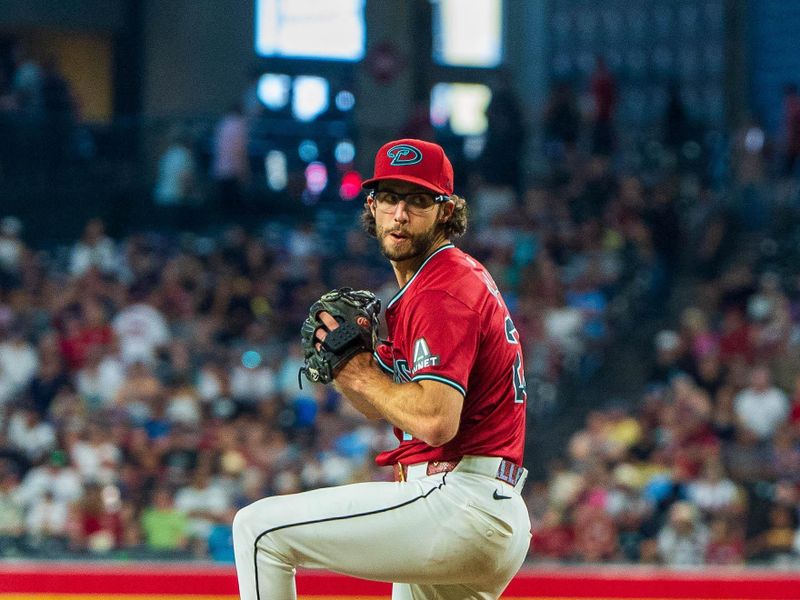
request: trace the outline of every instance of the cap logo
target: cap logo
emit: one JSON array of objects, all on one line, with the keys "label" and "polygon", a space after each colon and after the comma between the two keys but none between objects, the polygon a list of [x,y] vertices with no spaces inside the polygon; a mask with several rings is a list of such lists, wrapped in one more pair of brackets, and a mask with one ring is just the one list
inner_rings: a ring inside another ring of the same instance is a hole
[{"label": "cap logo", "polygon": [[395,166],[407,166],[416,164],[422,161],[422,153],[415,147],[405,144],[399,144],[390,148],[387,152],[387,156],[392,159],[390,165]]}]

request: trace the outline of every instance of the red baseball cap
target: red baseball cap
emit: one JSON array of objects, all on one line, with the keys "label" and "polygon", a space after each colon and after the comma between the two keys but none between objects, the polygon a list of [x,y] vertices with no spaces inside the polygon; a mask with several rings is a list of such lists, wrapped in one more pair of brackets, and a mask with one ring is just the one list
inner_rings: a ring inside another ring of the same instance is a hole
[{"label": "red baseball cap", "polygon": [[375,158],[374,175],[362,183],[362,188],[373,189],[376,183],[383,180],[401,180],[414,183],[443,195],[450,196],[453,192],[453,168],[442,147],[435,143],[414,139],[401,139],[386,143],[378,151]]}]

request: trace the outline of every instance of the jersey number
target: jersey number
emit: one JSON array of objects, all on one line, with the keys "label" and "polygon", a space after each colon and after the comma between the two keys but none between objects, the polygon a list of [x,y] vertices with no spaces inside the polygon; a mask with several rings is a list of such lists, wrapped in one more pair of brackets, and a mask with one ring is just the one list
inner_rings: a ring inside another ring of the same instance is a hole
[{"label": "jersey number", "polygon": [[[515,403],[524,403],[527,398],[525,375],[522,360],[521,349],[518,349],[512,371],[512,376],[515,395]],[[506,338],[509,344],[519,345],[519,335],[510,317],[506,315],[505,322]]]},{"label": "jersey number", "polygon": [[[525,403],[527,398],[525,375],[523,369],[521,348],[518,348],[513,368],[512,376],[514,391],[515,403]],[[505,332],[508,343],[515,345],[520,346],[519,335],[508,313],[505,318]],[[504,304],[501,299],[499,289],[487,272],[482,271],[482,276],[485,284],[488,290],[497,300],[501,308]],[[467,260],[473,267],[477,266],[475,262],[467,258]]]},{"label": "jersey number", "polygon": [[513,383],[515,391],[515,403],[523,403],[527,400],[526,384],[521,354],[518,350],[513,369]]}]

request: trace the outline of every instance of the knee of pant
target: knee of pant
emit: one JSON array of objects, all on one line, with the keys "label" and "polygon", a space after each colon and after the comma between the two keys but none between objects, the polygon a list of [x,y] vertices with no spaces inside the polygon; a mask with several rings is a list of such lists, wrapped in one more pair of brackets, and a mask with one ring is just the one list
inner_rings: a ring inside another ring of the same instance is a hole
[{"label": "knee of pant", "polygon": [[281,530],[286,518],[286,514],[280,515],[281,502],[270,502],[269,499],[264,499],[241,509],[237,512],[232,523],[233,537],[235,543],[242,548],[249,547],[255,542],[259,550],[269,555],[284,556],[286,551],[285,542],[274,529]]},{"label": "knee of pant", "polygon": [[252,538],[277,525],[279,518],[273,502],[268,499],[262,499],[237,511],[232,524],[234,539],[244,537],[248,537]]},{"label": "knee of pant", "polygon": [[254,512],[252,509],[252,505],[239,509],[233,518],[232,527],[233,535],[234,539],[245,537],[250,537],[254,535]]}]

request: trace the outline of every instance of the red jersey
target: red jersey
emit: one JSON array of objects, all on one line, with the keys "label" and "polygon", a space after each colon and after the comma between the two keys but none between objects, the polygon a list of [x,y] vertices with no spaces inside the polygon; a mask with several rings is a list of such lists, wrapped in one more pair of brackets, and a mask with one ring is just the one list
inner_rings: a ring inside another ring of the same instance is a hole
[{"label": "red jersey", "polygon": [[389,336],[385,343],[378,346],[375,355],[381,367],[392,375],[397,383],[426,380],[434,380],[456,388],[464,397],[458,433],[451,441],[440,447],[432,447],[395,428],[400,444],[397,448],[380,454],[375,461],[381,465],[450,460],[466,455],[499,456],[521,465],[524,451],[526,392],[520,340],[498,288],[485,268],[470,256],[448,243],[434,251],[388,304],[385,315]]}]

